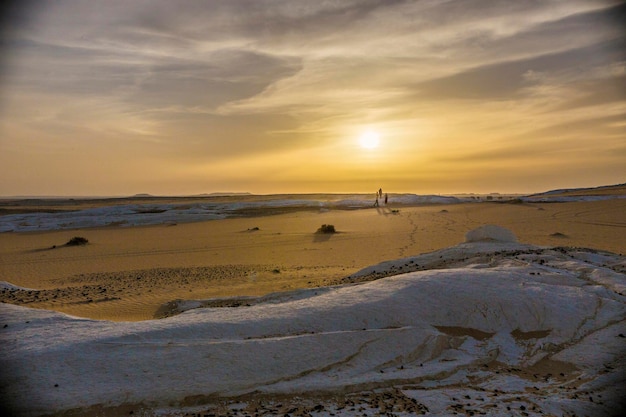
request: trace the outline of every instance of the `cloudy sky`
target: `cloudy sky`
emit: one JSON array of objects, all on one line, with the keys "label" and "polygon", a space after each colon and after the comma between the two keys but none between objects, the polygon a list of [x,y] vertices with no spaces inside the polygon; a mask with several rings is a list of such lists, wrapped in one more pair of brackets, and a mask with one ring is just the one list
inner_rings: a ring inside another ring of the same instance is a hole
[{"label": "cloudy sky", "polygon": [[605,185],[626,182],[626,35],[622,22],[626,20],[625,3],[611,0],[501,0],[301,0],[133,0],[18,1],[3,6],[0,49],[0,195],[128,195],[138,193],[177,195],[222,191],[247,191],[255,193],[372,192],[380,187],[389,192],[440,193],[477,192],[533,192],[557,188]]}]

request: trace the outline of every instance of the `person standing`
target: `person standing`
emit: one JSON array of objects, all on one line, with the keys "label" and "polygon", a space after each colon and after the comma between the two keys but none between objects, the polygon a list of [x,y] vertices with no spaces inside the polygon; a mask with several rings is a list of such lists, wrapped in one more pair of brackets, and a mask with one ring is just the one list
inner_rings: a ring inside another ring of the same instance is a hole
[{"label": "person standing", "polygon": [[385,193],[384,204],[387,205],[388,201],[388,195],[389,194]]}]

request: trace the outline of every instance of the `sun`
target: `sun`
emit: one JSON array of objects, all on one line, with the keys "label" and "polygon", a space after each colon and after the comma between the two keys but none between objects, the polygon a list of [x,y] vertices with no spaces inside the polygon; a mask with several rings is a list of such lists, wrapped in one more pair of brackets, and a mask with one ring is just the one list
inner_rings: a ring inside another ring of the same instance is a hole
[{"label": "sun", "polygon": [[366,149],[373,149],[378,147],[380,142],[380,136],[377,132],[373,131],[365,131],[359,138],[359,142],[360,146]]}]

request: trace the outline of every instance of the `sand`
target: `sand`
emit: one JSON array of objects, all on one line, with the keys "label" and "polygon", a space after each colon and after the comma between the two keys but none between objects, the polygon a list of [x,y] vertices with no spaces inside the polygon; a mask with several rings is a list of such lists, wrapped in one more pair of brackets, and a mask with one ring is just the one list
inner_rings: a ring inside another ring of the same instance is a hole
[{"label": "sand", "polygon": [[[137,321],[161,317],[169,302],[179,299],[200,299],[258,295],[295,289],[333,284],[362,268],[382,261],[401,258],[437,250],[463,242],[466,232],[485,224],[495,224],[509,229],[523,242],[537,245],[586,247],[620,253],[625,253],[626,198],[601,201],[558,203],[470,203],[413,207],[387,207],[353,210],[312,211],[308,209],[279,215],[264,215],[260,210],[257,217],[218,220],[196,223],[139,227],[111,227],[80,230],[0,234],[0,280],[22,287],[44,291],[1,291],[0,301],[63,312],[76,316],[117,321]],[[62,246],[73,236],[83,236],[89,240],[89,245],[70,247]],[[315,234],[321,224],[334,224],[338,234]]]}]

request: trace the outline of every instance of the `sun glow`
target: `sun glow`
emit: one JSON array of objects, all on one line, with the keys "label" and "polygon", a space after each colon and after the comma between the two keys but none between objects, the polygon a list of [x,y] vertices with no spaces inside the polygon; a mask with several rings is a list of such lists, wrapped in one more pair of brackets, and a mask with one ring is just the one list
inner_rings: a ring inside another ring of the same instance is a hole
[{"label": "sun glow", "polygon": [[373,149],[378,147],[380,142],[380,136],[377,132],[371,131],[365,131],[359,138],[359,142],[360,146],[366,149]]}]

